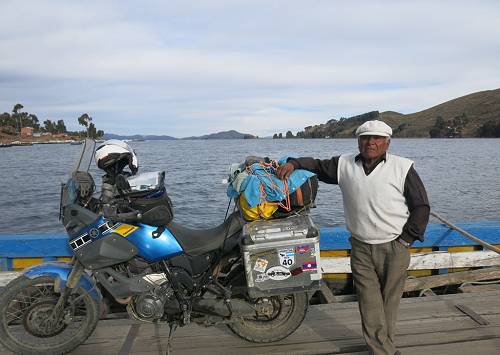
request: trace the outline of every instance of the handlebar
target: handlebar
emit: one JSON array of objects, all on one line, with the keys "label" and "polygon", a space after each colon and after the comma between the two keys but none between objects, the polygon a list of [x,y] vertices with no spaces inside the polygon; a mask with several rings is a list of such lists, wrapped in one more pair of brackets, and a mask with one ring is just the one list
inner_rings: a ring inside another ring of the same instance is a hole
[{"label": "handlebar", "polygon": [[116,213],[115,217],[114,218],[119,221],[127,222],[137,222],[141,220],[142,218],[142,214],[136,211],[135,212],[121,213]]},{"label": "handlebar", "polygon": [[[104,205],[103,212],[104,217],[116,222],[139,222],[142,218],[142,214],[138,211],[129,212],[123,213],[116,213],[116,207],[108,205]],[[152,232],[153,239],[159,238],[165,230],[165,226],[159,226],[156,230]]]},{"label": "handlebar", "polygon": [[118,213],[115,206],[107,205],[106,204],[103,208],[103,213],[104,217],[118,222],[138,222],[142,219],[142,215],[139,211],[135,211],[122,213]]}]

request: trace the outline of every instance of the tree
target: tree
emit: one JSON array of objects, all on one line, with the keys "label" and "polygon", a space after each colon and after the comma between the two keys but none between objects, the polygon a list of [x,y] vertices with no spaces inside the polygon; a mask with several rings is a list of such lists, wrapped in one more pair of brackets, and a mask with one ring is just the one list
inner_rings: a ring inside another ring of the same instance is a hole
[{"label": "tree", "polygon": [[39,131],[40,127],[38,118],[35,114],[31,114],[27,112],[23,112],[19,111],[23,108],[23,105],[18,103],[14,106],[12,110],[12,114],[5,112],[0,115],[0,126],[5,126],[13,128],[13,134],[20,131],[21,127],[33,127],[35,131]]},{"label": "tree", "polygon": [[87,133],[87,137],[93,138],[93,139],[97,138],[97,132],[94,123],[90,123],[89,126]]},{"label": "tree", "polygon": [[16,125],[17,131],[20,132],[22,125],[21,120],[21,116],[19,112],[24,106],[22,104],[18,103],[15,105],[14,106],[12,112],[13,113],[11,117],[13,117],[15,121]]},{"label": "tree", "polygon": [[22,104],[18,103],[13,107],[12,113],[13,112],[15,114],[17,114],[20,109],[24,108],[24,106]]},{"label": "tree", "polygon": [[58,120],[56,125],[55,128],[58,134],[59,133],[66,133],[67,131],[65,124],[63,120]]},{"label": "tree", "polygon": [[46,120],[42,122],[45,128],[45,132],[54,133],[56,132],[56,124],[50,120]]},{"label": "tree", "polygon": [[15,122],[12,118],[10,114],[6,112],[5,112],[1,114],[0,115],[0,126],[10,126],[15,127]]},{"label": "tree", "polygon": [[89,125],[92,120],[92,119],[87,113],[83,113],[78,119],[78,123],[86,128],[87,133],[87,137],[89,137],[89,130],[88,132]]},{"label": "tree", "polygon": [[496,122],[494,120],[490,120],[485,123],[479,127],[478,131],[479,137],[490,137],[488,138],[500,137],[500,121]]},{"label": "tree", "polygon": [[280,139],[284,138],[283,137],[282,133],[279,133],[278,138]]},{"label": "tree", "polygon": [[40,130],[40,126],[38,117],[34,114],[29,114],[29,116],[32,122],[32,126],[34,129],[34,131],[38,132]]},{"label": "tree", "polygon": [[54,123],[50,120],[48,119],[43,122],[44,124],[44,129],[46,132],[53,133],[55,132],[55,127]]},{"label": "tree", "polygon": [[439,129],[444,129],[446,125],[446,123],[442,116],[438,115],[436,119],[434,127],[435,127]]},{"label": "tree", "polygon": [[294,138],[293,133],[291,131],[287,131],[286,133],[286,137],[287,139],[290,138]]},{"label": "tree", "polygon": [[20,112],[19,114],[18,112],[18,117],[20,124],[21,127],[33,127],[33,121],[29,113],[25,112]]},{"label": "tree", "polygon": [[278,139],[278,134],[276,133],[273,134],[273,139]]},{"label": "tree", "polygon": [[438,115],[435,121],[435,123],[433,127],[429,130],[429,134],[431,138],[441,138],[446,137],[446,123],[442,116]]}]

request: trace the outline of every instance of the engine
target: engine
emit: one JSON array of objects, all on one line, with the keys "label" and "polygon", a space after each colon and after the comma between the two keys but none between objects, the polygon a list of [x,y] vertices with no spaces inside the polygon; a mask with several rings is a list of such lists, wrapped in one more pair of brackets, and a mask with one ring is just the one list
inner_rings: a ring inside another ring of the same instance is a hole
[{"label": "engine", "polygon": [[177,300],[173,296],[174,292],[168,281],[163,284],[155,288],[148,292],[133,297],[131,303],[134,312],[141,320],[154,321],[162,318],[165,308],[165,303],[170,302],[177,304]]},{"label": "engine", "polygon": [[[122,282],[128,285],[125,291],[130,292],[134,291],[135,295],[122,299],[128,304],[127,309],[131,317],[140,321],[155,322],[161,320],[177,318],[183,312],[171,283],[164,272],[150,264],[141,260],[135,259],[128,262],[128,271],[135,276],[121,278]],[[187,296],[192,290],[195,282],[183,268],[173,267],[169,269],[176,280],[183,295]],[[107,278],[101,276],[100,280],[103,284],[107,282]],[[111,276],[120,278],[123,275],[115,273]]]}]

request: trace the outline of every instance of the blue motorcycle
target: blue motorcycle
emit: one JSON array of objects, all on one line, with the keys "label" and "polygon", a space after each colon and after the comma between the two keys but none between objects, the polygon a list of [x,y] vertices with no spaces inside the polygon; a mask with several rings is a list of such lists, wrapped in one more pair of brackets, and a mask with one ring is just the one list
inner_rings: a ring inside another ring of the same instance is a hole
[{"label": "blue motorcycle", "polygon": [[[173,220],[172,206],[164,185],[165,172],[137,174],[137,159],[133,151],[126,143],[119,141],[107,141],[97,148],[94,141],[86,139],[69,178],[61,187],[60,218],[69,236],[68,243],[74,254],[71,262],[51,262],[28,268],[21,276],[10,282],[0,297],[0,342],[13,352],[27,354],[61,354],[70,352],[86,340],[112,305],[120,304],[125,306],[130,317],[136,321],[169,324],[171,330],[194,322],[205,325],[227,324],[233,332],[244,339],[254,342],[273,342],[287,337],[301,324],[307,311],[310,292],[318,287],[319,274],[311,273],[311,262],[308,269],[291,269],[301,255],[319,255],[319,246],[298,244],[280,257],[286,266],[270,266],[271,259],[260,256],[249,261],[250,257],[243,257],[244,239],[241,232],[245,222],[237,211],[232,214],[220,225],[212,229],[195,230],[184,227]],[[104,173],[99,191],[89,170],[93,158]],[[309,282],[298,288],[280,287],[285,279],[302,281],[301,277]],[[259,282],[270,284],[257,293],[255,287]],[[254,263],[246,267],[245,260]]]}]

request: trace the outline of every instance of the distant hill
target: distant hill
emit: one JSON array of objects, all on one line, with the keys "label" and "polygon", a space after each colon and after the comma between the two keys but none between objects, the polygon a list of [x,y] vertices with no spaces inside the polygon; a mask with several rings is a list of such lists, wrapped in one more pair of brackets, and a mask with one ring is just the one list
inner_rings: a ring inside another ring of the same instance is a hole
[{"label": "distant hill", "polygon": [[389,111],[380,112],[374,111],[348,118],[334,119],[323,124],[306,127],[303,132],[298,132],[297,137],[308,138],[352,138],[357,127],[365,121],[376,119],[382,120],[393,127],[393,137],[434,137],[438,138],[447,137],[500,137],[500,89],[474,93],[454,99],[422,111],[406,115],[397,112]]},{"label": "distant hill", "polygon": [[228,130],[230,131],[225,131],[206,135],[200,136],[195,136],[183,138],[181,139],[251,139],[258,138],[258,137],[248,134],[241,133],[234,130]]},{"label": "distant hill", "polygon": [[[246,134],[238,132],[234,130],[230,130],[201,136],[196,136],[181,138],[179,139],[187,139],[185,140],[194,139],[253,139],[258,137],[250,134]],[[174,140],[180,138],[177,138],[165,135],[127,135],[107,134],[104,135],[104,139],[134,140]]]},{"label": "distant hill", "polygon": [[173,140],[177,139],[177,138],[165,135],[157,136],[159,135],[122,135],[110,134],[106,133],[104,136],[104,139],[109,139],[130,140]]}]

